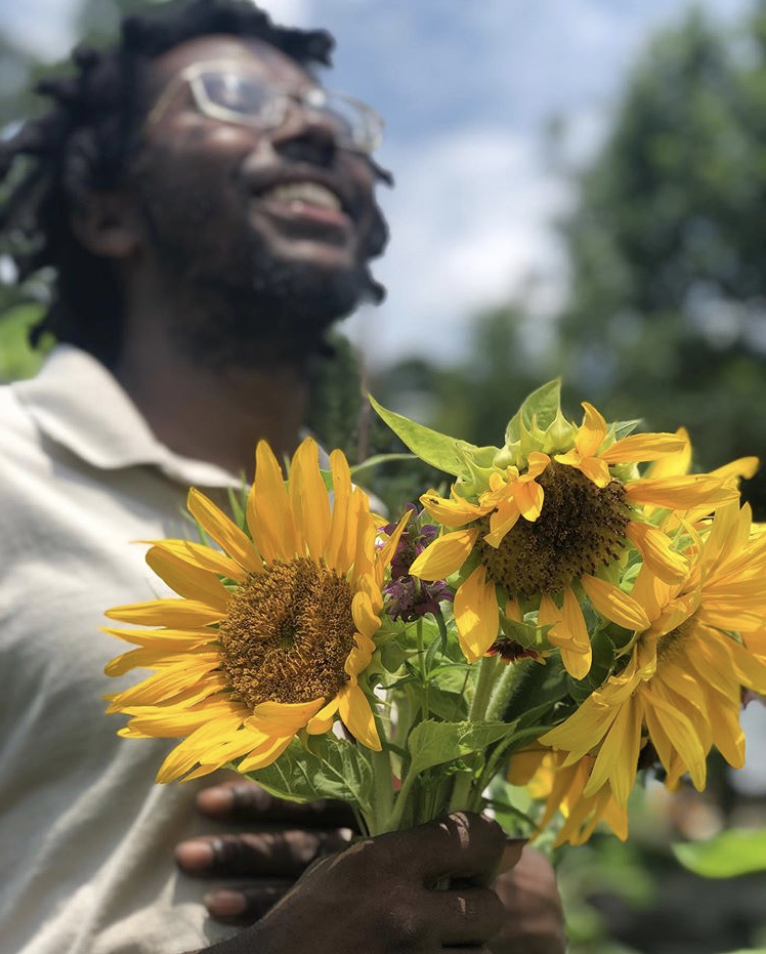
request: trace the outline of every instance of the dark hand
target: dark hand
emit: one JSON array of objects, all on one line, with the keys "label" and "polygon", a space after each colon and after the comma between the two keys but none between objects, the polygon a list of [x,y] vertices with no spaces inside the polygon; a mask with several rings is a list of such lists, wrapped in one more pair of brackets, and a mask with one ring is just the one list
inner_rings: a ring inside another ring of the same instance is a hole
[{"label": "dark hand", "polygon": [[197,797],[198,808],[210,818],[235,825],[255,827],[256,831],[193,839],[179,844],[176,850],[178,865],[188,874],[203,878],[232,879],[238,883],[211,891],[205,898],[205,904],[212,917],[230,924],[250,924],[262,916],[315,860],[348,846],[354,824],[353,814],[345,803],[328,801],[304,804],[276,799],[245,778],[204,789]]},{"label": "dark hand", "polygon": [[500,876],[494,884],[494,888],[506,908],[505,924],[499,935],[492,939],[490,950],[495,954],[565,954],[566,944],[563,912],[553,867],[543,854],[526,846],[518,864],[511,870]]},{"label": "dark hand", "polygon": [[211,954],[305,954],[443,954],[444,950],[472,954],[489,954],[488,941],[502,929],[506,911],[496,894],[488,887],[502,865],[518,861],[520,846],[507,847],[505,835],[497,824],[479,815],[457,813],[411,830],[365,839],[336,855],[317,861],[260,921],[237,937],[211,948]]}]

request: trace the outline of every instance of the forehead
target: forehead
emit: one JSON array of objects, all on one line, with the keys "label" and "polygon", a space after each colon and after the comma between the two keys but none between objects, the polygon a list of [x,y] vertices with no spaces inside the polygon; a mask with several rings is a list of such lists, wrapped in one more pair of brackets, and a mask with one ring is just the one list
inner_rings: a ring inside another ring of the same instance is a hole
[{"label": "forehead", "polygon": [[255,38],[240,38],[222,35],[209,35],[186,41],[160,55],[152,63],[150,71],[150,85],[159,89],[174,76],[187,67],[197,63],[212,61],[227,61],[241,66],[278,85],[302,87],[315,84],[315,80],[293,60],[266,42]]}]

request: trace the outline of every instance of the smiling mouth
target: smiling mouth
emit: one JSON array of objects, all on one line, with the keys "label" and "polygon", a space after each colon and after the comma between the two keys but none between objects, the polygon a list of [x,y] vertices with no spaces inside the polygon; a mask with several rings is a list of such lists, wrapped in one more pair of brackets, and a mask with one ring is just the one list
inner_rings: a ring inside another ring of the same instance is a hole
[{"label": "smiling mouth", "polygon": [[271,204],[286,205],[298,211],[307,206],[312,208],[339,213],[343,212],[342,205],[337,195],[326,187],[317,183],[305,181],[277,185],[261,194],[260,199]]}]

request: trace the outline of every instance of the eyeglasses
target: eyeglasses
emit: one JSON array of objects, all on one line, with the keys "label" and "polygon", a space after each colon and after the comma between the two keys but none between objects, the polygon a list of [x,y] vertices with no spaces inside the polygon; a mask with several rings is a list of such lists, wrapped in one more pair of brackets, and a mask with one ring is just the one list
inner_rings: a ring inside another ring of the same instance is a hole
[{"label": "eyeglasses", "polygon": [[275,85],[229,61],[195,63],[182,70],[168,82],[147,117],[147,126],[159,121],[179,89],[188,84],[196,106],[202,113],[219,121],[248,125],[256,121],[261,128],[274,129],[282,124],[295,104],[328,120],[333,128],[338,146],[369,155],[380,145],[384,121],[375,111],[359,100],[315,86],[302,91],[286,90]]}]

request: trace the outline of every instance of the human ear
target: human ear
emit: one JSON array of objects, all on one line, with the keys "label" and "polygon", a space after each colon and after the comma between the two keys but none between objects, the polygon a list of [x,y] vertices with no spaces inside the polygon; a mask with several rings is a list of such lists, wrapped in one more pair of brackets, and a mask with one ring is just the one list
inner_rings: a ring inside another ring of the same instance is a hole
[{"label": "human ear", "polygon": [[91,192],[79,205],[72,215],[71,223],[74,234],[86,249],[97,256],[119,259],[131,256],[139,247],[141,234],[134,202],[130,196],[123,192]]}]

